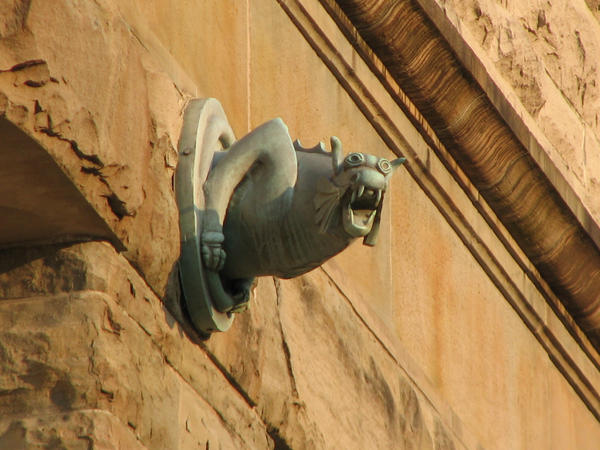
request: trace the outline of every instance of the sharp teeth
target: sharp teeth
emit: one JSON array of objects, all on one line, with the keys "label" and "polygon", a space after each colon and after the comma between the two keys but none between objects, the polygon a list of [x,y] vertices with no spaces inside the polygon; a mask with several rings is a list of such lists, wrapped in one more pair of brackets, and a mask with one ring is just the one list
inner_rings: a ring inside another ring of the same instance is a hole
[{"label": "sharp teeth", "polygon": [[357,194],[357,198],[363,197],[362,196],[365,190],[365,186],[364,185],[360,185],[358,188]]},{"label": "sharp teeth", "polygon": [[377,191],[377,198],[376,205],[379,205],[379,203],[381,199],[382,195],[382,192],[379,188]]},{"label": "sharp teeth", "polygon": [[356,200],[357,196],[357,192],[355,189],[352,193],[351,200],[350,204],[351,204]]}]

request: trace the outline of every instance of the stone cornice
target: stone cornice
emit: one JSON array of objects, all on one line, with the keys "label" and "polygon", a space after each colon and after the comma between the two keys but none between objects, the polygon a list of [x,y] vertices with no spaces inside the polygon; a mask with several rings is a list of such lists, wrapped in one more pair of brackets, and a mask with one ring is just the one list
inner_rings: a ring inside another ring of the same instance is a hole
[{"label": "stone cornice", "polygon": [[[390,150],[407,158],[406,171],[440,213],[440,220],[446,221],[535,338],[551,360],[596,418],[600,419],[600,355],[549,286],[463,170],[458,165],[423,116],[398,85],[382,63],[362,39],[352,24],[333,0],[277,0],[280,5],[305,39]],[[361,319],[387,349],[403,347],[384,327],[376,326],[372,320],[374,313],[370,313],[369,306],[349,297],[350,301]],[[418,386],[424,386],[422,376],[402,357],[398,360],[401,367],[408,371]],[[470,441],[472,435],[461,432],[452,426],[462,442]],[[333,268],[327,265],[324,269],[332,279],[337,277]],[[454,415],[448,414],[449,423],[456,425]],[[425,395],[429,397],[432,391],[426,389]],[[381,339],[389,335],[390,339]]]},{"label": "stone cornice", "polygon": [[[432,3],[410,0],[336,0],[339,6],[406,95],[416,107],[442,143],[487,202],[575,319],[597,345],[600,341],[600,251],[592,238],[597,227],[561,178],[523,125],[502,101],[490,99],[490,90],[485,91],[481,86],[486,71],[477,72],[477,80],[456,55],[460,50],[462,59],[474,58],[466,51],[467,45],[457,50],[440,32],[419,3],[427,3],[431,14],[436,12]],[[454,41],[460,37],[455,32]]]}]

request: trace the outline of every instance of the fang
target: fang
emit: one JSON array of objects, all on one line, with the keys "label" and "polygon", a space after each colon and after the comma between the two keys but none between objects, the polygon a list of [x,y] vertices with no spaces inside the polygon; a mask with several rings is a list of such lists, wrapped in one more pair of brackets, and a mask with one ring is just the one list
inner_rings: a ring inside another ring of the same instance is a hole
[{"label": "fang", "polygon": [[365,190],[365,186],[364,185],[360,185],[358,188],[357,194],[357,198],[359,198],[363,196]]}]

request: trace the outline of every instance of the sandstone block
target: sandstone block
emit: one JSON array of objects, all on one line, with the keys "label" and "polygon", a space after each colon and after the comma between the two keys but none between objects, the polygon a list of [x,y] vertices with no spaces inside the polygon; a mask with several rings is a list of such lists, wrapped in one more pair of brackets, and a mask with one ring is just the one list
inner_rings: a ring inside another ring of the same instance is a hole
[{"label": "sandstone block", "polygon": [[38,142],[53,158],[118,237],[127,250],[126,255],[157,291],[164,294],[169,273],[178,256],[179,243],[177,213],[172,185],[182,108],[188,96],[178,89],[157,60],[147,53],[125,22],[108,9],[96,3],[75,4],[68,2],[51,5],[45,2],[12,2],[13,20],[27,25],[21,28],[10,26],[10,36],[0,37],[0,92],[5,104],[2,114]]},{"label": "sandstone block", "polygon": [[14,450],[38,448],[49,448],[77,450],[95,449],[99,450],[120,449],[142,450],[147,448],[136,437],[130,428],[123,424],[111,414],[100,410],[83,410],[79,411],[41,416],[33,416],[21,418],[3,418],[0,422],[0,448],[4,448]]},{"label": "sandstone block", "polygon": [[[0,304],[0,320],[4,325],[1,338],[3,365],[0,381],[4,391],[0,405],[3,418],[15,418],[9,423],[10,433],[24,434],[18,420],[33,420],[30,416],[73,414],[80,410],[97,409],[109,412],[144,445],[153,448],[173,448],[177,442],[192,440],[204,444],[208,441],[231,448],[268,448],[269,437],[259,421],[247,425],[236,413],[245,407],[242,400],[236,404],[237,392],[226,384],[210,400],[222,397],[228,406],[218,413],[195,387],[183,379],[143,328],[106,294],[95,292],[83,292],[78,294],[8,300]],[[194,377],[203,377],[203,369],[197,365]],[[190,416],[198,424],[191,429]],[[245,417],[253,417],[249,410]]]}]

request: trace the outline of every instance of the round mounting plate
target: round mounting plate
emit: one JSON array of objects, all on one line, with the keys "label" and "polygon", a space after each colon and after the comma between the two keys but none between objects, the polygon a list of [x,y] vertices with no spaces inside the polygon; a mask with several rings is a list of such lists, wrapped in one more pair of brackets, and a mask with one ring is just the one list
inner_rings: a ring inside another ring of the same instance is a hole
[{"label": "round mounting plate", "polygon": [[233,313],[221,313],[214,308],[207,281],[207,275],[203,266],[200,248],[200,238],[202,231],[202,217],[205,203],[203,187],[212,163],[214,153],[228,147],[235,141],[235,137],[220,103],[213,98],[191,100],[185,111],[183,125],[178,147],[179,158],[175,182],[176,194],[180,217],[181,249],[179,264],[183,293],[192,323],[200,331],[205,334],[217,331],[226,331],[232,324],[234,317]]}]

